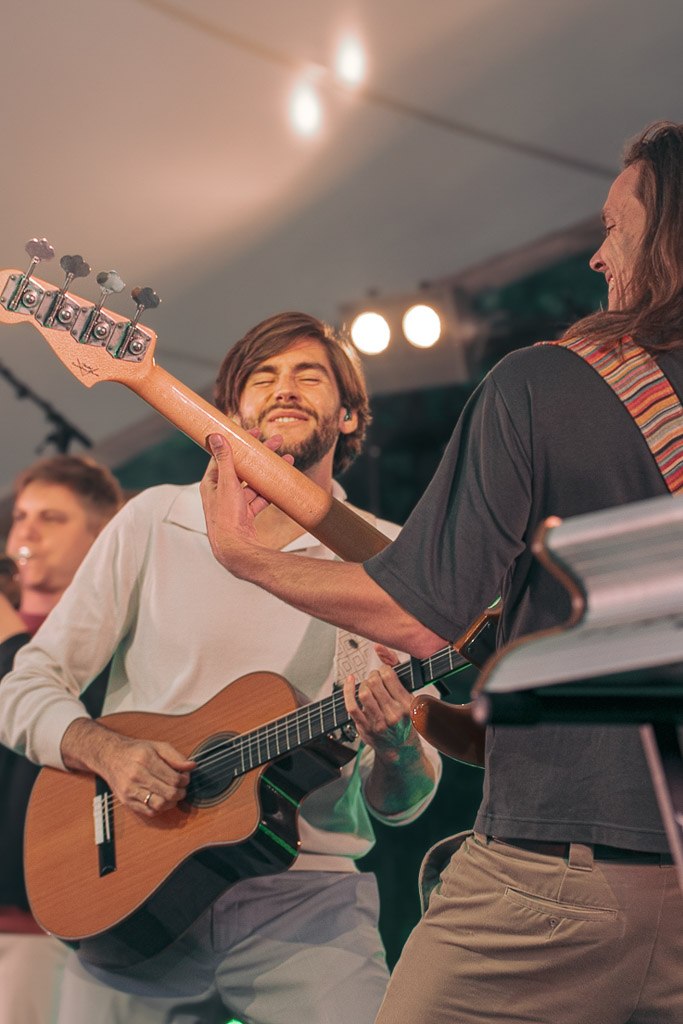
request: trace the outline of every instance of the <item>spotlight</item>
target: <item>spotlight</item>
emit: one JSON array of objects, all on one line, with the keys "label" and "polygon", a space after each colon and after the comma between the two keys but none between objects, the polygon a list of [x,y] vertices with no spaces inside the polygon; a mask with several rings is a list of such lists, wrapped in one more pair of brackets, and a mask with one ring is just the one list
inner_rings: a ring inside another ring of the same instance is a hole
[{"label": "spotlight", "polygon": [[319,130],[322,119],[322,109],[319,97],[312,84],[308,81],[301,81],[295,86],[290,99],[290,120],[296,132],[302,136],[309,137],[313,135]]},{"label": "spotlight", "polygon": [[364,312],[355,318],[351,326],[351,336],[354,344],[360,351],[366,354],[377,354],[385,350],[389,344],[391,332],[387,320],[382,316],[373,312]]},{"label": "spotlight", "polygon": [[417,348],[430,348],[439,340],[441,333],[441,321],[439,316],[432,307],[422,304],[416,304],[407,310],[402,320],[403,333],[407,340]]}]

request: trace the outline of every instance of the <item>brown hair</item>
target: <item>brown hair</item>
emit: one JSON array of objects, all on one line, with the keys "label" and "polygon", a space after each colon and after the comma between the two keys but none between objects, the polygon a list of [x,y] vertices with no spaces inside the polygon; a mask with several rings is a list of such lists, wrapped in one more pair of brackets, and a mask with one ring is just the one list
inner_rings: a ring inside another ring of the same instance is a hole
[{"label": "brown hair", "polygon": [[341,404],[357,414],[359,426],[350,434],[340,434],[335,448],[333,470],[335,474],[347,468],[360,452],[371,417],[365,381],[358,354],[349,340],[335,332],[333,328],[313,316],[298,312],[286,312],[272,316],[256,325],[228,351],[219,369],[213,398],[217,407],[230,416],[238,412],[241,395],[248,378],[261,363],[287,349],[300,339],[309,338],[319,342],[325,347],[339,389]]},{"label": "brown hair", "polygon": [[646,228],[629,287],[629,308],[612,311],[601,311],[578,321],[565,333],[565,337],[589,336],[599,342],[616,344],[627,334],[652,353],[682,346],[683,342],[683,124],[662,121],[652,124],[626,147],[623,166],[639,165],[638,197],[646,210]]},{"label": "brown hair", "polygon": [[37,482],[61,485],[73,492],[93,519],[94,524],[101,528],[118,510],[124,502],[124,495],[118,482],[108,468],[87,457],[63,454],[42,459],[23,470],[14,481],[14,496],[16,500],[27,485]]}]

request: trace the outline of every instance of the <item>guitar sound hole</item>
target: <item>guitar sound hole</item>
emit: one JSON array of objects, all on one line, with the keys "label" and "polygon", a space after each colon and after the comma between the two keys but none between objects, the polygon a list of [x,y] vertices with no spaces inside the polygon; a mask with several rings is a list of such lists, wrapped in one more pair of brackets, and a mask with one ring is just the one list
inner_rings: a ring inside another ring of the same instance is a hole
[{"label": "guitar sound hole", "polygon": [[214,805],[226,798],[234,791],[241,781],[242,776],[238,772],[237,755],[233,748],[232,740],[238,734],[225,732],[213,735],[201,743],[190,755],[190,759],[197,762],[197,766],[192,772],[185,800],[190,806],[205,807]]}]

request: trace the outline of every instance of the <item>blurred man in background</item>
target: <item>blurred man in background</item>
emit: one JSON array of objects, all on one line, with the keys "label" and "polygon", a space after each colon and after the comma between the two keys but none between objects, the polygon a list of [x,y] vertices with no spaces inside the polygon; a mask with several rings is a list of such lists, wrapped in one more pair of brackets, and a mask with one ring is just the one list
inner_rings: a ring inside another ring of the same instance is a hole
[{"label": "blurred man in background", "polygon": [[[0,564],[0,678],[11,670],[16,652],[30,639],[60,599],[98,533],[124,502],[120,487],[108,469],[85,457],[61,455],[43,459],[24,470],[15,480],[12,524],[7,540],[8,556]],[[0,1024],[45,1024],[53,1019],[59,980],[67,950],[58,940],[45,935],[31,915],[25,890],[23,866],[23,826],[28,799],[39,768],[0,745]],[[91,686],[85,698],[94,714],[100,713],[105,673]]]}]

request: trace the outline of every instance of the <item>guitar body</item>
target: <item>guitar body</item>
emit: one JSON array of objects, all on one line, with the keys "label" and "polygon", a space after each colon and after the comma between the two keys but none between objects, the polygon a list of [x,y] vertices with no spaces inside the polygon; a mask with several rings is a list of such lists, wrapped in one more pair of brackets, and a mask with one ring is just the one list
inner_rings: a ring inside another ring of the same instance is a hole
[{"label": "guitar body", "polygon": [[[69,773],[46,767],[40,772],[30,800],[25,829],[25,868],[28,893],[34,915],[44,929],[78,948],[81,956],[90,962],[115,968],[133,965],[159,952],[185,931],[231,884],[244,878],[287,870],[298,854],[297,818],[300,801],[313,790],[337,777],[341,768],[355,753],[325,736],[232,780],[225,790],[205,800],[185,801],[149,822],[117,802],[112,811],[113,839],[103,867],[101,849],[94,840],[93,805],[98,779],[89,773]],[[131,737],[166,740],[189,758],[210,740],[246,732],[302,705],[296,690],[282,677],[264,671],[237,679],[194,713],[176,716],[147,713],[116,713],[99,720],[110,729]]]}]

